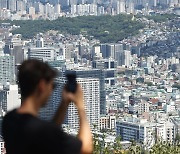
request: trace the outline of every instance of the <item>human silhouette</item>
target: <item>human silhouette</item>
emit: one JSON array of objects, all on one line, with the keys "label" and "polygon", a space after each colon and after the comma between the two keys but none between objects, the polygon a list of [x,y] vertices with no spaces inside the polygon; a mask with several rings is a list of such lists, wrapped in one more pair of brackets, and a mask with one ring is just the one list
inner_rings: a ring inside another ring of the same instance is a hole
[{"label": "human silhouette", "polygon": [[[21,107],[13,110],[7,113],[3,120],[2,131],[5,143],[7,154],[81,154],[79,153],[85,154],[92,153],[93,149],[92,142],[92,136],[91,132],[86,116],[83,99],[83,92],[79,84],[77,85],[77,89],[75,93],[68,92],[65,87],[62,93],[62,99],[58,109],[51,122],[43,121],[38,118],[38,113],[41,108],[46,105],[49,98],[55,86],[54,82],[54,78],[57,76],[57,72],[52,68],[48,64],[38,60],[30,59],[31,60],[26,60],[20,65],[17,78],[22,100]],[[77,137],[72,136],[64,132],[60,126],[63,123],[66,111],[70,102],[72,102],[76,105],[78,112],[80,121],[79,131]]]}]

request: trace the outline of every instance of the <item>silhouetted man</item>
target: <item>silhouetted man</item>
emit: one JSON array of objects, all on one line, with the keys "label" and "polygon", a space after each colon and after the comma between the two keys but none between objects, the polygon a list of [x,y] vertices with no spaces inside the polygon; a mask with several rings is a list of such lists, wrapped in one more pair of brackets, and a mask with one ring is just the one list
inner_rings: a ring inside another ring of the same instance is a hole
[{"label": "silhouetted man", "polygon": [[[54,87],[54,79],[56,76],[56,71],[50,68],[48,64],[37,60],[25,60],[19,68],[18,79],[18,83],[21,91],[22,103],[21,107],[12,111],[7,113],[3,121],[3,126],[2,131],[5,142],[7,154],[67,154],[92,153],[93,146],[92,145],[92,137],[89,125],[86,118],[85,109],[84,111],[83,93],[81,88],[79,84],[75,93],[66,92],[65,87],[62,94],[62,101],[52,121],[53,122],[48,122],[40,120],[37,116],[40,109],[42,107],[47,103],[48,99],[52,92]],[[64,120],[65,114],[67,109],[70,102],[74,102],[77,108],[80,120],[80,127],[79,132],[77,137],[74,137],[67,134],[61,129],[59,127]]]}]

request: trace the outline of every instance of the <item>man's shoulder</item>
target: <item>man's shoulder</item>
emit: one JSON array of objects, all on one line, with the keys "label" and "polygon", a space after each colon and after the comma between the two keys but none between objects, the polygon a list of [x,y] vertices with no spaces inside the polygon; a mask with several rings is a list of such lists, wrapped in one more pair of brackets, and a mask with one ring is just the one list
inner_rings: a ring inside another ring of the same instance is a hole
[{"label": "man's shoulder", "polygon": [[19,114],[16,109],[14,109],[6,114],[3,119],[3,128],[7,129],[18,128],[18,130],[22,129],[24,131],[39,132],[43,131],[42,132],[50,130],[54,131],[58,128],[51,123],[40,119],[39,118],[32,115],[28,113]]}]

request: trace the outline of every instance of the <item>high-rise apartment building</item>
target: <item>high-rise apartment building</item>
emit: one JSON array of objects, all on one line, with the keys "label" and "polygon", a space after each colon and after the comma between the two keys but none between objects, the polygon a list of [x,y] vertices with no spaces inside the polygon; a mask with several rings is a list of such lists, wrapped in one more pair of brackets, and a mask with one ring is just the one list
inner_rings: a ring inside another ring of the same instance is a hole
[{"label": "high-rise apartment building", "polygon": [[86,68],[82,69],[77,69],[71,70],[67,70],[66,73],[71,73],[71,72],[75,73],[78,78],[98,78],[100,82],[99,87],[100,85],[100,114],[105,114],[106,112],[106,99],[105,84],[105,74],[104,70],[97,69],[93,69]]},{"label": "high-rise apartment building", "polygon": [[130,0],[128,4],[127,2],[127,13],[132,14],[136,13],[135,12],[135,8],[134,3],[132,0],[131,1]]},{"label": "high-rise apartment building", "polygon": [[[96,126],[96,129],[100,129],[100,88],[99,83],[100,83],[98,78],[77,78],[77,82],[80,83],[81,86],[83,91],[84,97],[85,109],[87,116],[87,118],[89,122],[92,129]],[[70,127],[74,128],[78,128],[79,126],[79,121],[78,112],[74,104],[70,104],[68,108],[67,116],[67,120],[66,122]]]},{"label": "high-rise apartment building", "polygon": [[7,55],[1,55],[0,58],[0,83],[1,85],[5,85],[8,81],[10,83],[15,82],[15,61],[14,56],[12,56],[5,54]]},{"label": "high-rise apartment building", "polygon": [[7,54],[12,55],[10,56],[14,56],[15,62],[15,73],[17,76],[17,67],[23,62],[24,58],[24,53],[21,37],[22,36],[17,34],[15,35],[14,35],[8,38],[5,43],[4,53]]},{"label": "high-rise apartment building", "polygon": [[8,0],[1,0],[0,3],[0,9],[6,8],[7,10],[8,4]]},{"label": "high-rise apartment building", "polygon": [[125,0],[117,0],[117,14],[124,13],[126,12],[126,7]]},{"label": "high-rise apartment building", "polygon": [[131,51],[127,50],[122,50],[124,51],[120,50],[122,51],[117,51],[116,53],[116,57],[115,55],[117,62],[118,66],[122,66],[127,67],[127,68],[131,66]]},{"label": "high-rise apartment building", "polygon": [[19,93],[18,92],[18,85],[8,85],[0,87],[1,88],[0,91],[0,101],[1,99],[0,105],[1,109],[5,112],[7,112],[19,107],[20,107],[21,103],[21,98]]},{"label": "high-rise apartment building", "polygon": [[16,6],[17,0],[9,0],[8,3],[8,8],[11,12],[15,12],[17,9],[17,4]]},{"label": "high-rise apartment building", "polygon": [[[40,113],[40,117],[45,120],[50,120],[57,109],[61,100],[61,93],[64,85],[66,81],[65,75],[67,74],[65,73],[75,73],[77,77],[81,79],[81,81],[84,79],[90,78],[94,79],[98,79],[99,83],[98,85],[99,87],[99,94],[100,102],[99,104],[100,114],[106,114],[106,102],[105,83],[105,74],[103,70],[95,69],[79,69],[79,70],[74,68],[73,70],[66,70],[65,63],[58,61],[54,61],[56,62],[49,62],[51,66],[52,66],[58,69],[59,71],[59,75],[56,79],[57,87],[54,91],[50,99],[49,98],[49,103],[42,109]],[[67,122],[67,117],[66,119],[66,124]]]},{"label": "high-rise apartment building", "polygon": [[92,67],[98,69],[104,70],[105,76],[105,81],[106,85],[113,86],[111,85],[115,85],[116,81],[116,77],[117,79],[116,75],[117,63],[114,59],[110,58],[108,59],[104,59],[96,60],[92,61]]},{"label": "high-rise apartment building", "polygon": [[114,43],[110,44],[106,43],[107,44],[102,44],[101,43],[100,48],[103,58],[111,58],[116,59],[116,52],[124,51],[123,50],[123,44],[117,44],[119,43],[113,44]]}]

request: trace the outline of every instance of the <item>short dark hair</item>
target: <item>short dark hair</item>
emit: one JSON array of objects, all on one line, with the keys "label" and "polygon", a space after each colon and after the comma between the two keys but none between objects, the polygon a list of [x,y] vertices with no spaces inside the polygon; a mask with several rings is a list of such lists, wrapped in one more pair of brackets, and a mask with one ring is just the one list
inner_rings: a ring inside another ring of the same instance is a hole
[{"label": "short dark hair", "polygon": [[18,76],[18,83],[21,93],[22,100],[26,99],[29,96],[34,92],[41,79],[43,79],[48,82],[49,82],[57,76],[57,71],[49,66],[48,64],[39,60],[35,59],[28,59],[30,60],[26,60],[19,66],[18,71],[19,69]]}]

